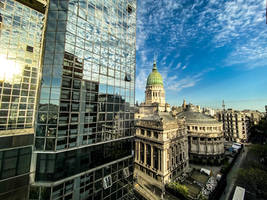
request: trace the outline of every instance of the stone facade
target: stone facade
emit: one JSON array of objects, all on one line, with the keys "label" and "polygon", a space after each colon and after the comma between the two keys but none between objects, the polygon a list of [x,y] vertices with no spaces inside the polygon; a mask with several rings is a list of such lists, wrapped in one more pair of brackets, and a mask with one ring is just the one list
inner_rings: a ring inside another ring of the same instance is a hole
[{"label": "stone facade", "polygon": [[[224,154],[224,141],[222,128],[222,124],[212,117],[202,114],[199,106],[187,105],[184,99],[183,105],[179,107],[172,107],[172,112],[169,104],[166,103],[162,77],[157,70],[156,64],[154,61],[153,69],[147,80],[145,102],[136,107],[135,120],[136,133],[135,140],[135,157],[134,174],[137,179],[137,183],[144,187],[149,186],[148,192],[158,187],[163,193],[164,189],[164,185],[172,181],[183,173],[189,169],[189,154],[191,160],[198,159],[204,160],[204,159],[219,163],[222,159]],[[153,191],[148,198],[151,199],[154,194]],[[191,108],[190,112],[186,112],[188,108]]]},{"label": "stone facade", "polygon": [[157,103],[159,103],[159,105],[164,107],[166,102],[165,101],[165,92],[163,86],[159,85],[149,85],[146,87],[145,98],[146,96],[145,103],[146,104],[152,104],[156,102]]},{"label": "stone facade", "polygon": [[157,186],[161,188],[165,184],[169,182],[180,174],[188,168],[188,143],[185,126],[185,120],[178,120],[173,117],[168,113],[159,113],[156,115],[136,120],[136,128],[135,153],[136,151],[135,160],[135,173],[140,175],[143,173],[148,175],[153,178],[158,182]]},{"label": "stone facade", "polygon": [[169,112],[170,110],[170,105],[166,103],[162,77],[157,70],[156,64],[154,61],[153,69],[148,78],[147,81],[145,102],[140,104],[135,114],[136,124],[135,153],[135,168],[134,172],[139,184],[146,185],[152,185],[157,188],[164,190],[164,185],[168,183],[187,169],[189,160],[188,153],[188,141],[186,131],[185,122],[183,119],[179,120]]},{"label": "stone facade", "polygon": [[222,126],[222,123],[217,121],[216,119],[212,117],[199,112],[195,112],[189,108],[187,110],[177,115],[180,119],[184,118],[186,122],[187,131],[188,137],[188,145],[190,158],[190,162],[200,161],[204,163],[214,164],[215,163],[220,163],[224,156],[224,138]]},{"label": "stone facade", "polygon": [[223,123],[223,126],[224,136],[227,141],[242,142],[246,142],[249,136],[249,130],[248,132],[249,124],[249,117],[244,113],[240,111],[237,111],[230,109],[226,110],[223,110],[217,113],[217,117],[219,121]]}]

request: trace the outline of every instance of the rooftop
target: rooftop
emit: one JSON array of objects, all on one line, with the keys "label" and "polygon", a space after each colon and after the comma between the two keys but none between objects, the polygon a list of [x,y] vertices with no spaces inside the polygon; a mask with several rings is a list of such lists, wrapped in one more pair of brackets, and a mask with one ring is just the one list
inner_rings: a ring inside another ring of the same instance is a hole
[{"label": "rooftop", "polygon": [[178,114],[178,118],[185,118],[186,122],[188,123],[205,124],[221,124],[216,119],[210,116],[203,113],[198,112],[194,112],[193,110],[189,108],[189,109],[185,111]]},{"label": "rooftop", "polygon": [[146,116],[142,118],[142,120],[146,120],[161,121],[163,120],[163,122],[171,122],[176,121],[174,122],[178,121],[168,112],[159,112],[149,115]]}]

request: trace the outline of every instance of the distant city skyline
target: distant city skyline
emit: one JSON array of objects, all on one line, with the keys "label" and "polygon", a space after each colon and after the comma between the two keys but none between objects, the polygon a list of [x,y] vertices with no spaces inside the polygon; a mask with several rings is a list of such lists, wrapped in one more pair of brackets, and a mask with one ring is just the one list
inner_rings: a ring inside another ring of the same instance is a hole
[{"label": "distant city skyline", "polygon": [[166,93],[166,101],[172,105],[181,105],[183,100],[203,107],[222,108],[222,100],[225,101],[226,108],[231,108],[240,110],[247,109],[256,109],[264,112],[264,107],[267,103],[267,80],[266,76],[267,72],[267,34],[265,14],[266,10],[265,1],[258,0],[216,1],[212,0],[188,1],[163,0],[159,1],[148,0],[144,1],[138,0],[137,26],[136,79],[136,101],[143,102],[147,76],[152,70],[154,55],[156,55],[158,70],[162,75],[164,82],[164,86]]}]

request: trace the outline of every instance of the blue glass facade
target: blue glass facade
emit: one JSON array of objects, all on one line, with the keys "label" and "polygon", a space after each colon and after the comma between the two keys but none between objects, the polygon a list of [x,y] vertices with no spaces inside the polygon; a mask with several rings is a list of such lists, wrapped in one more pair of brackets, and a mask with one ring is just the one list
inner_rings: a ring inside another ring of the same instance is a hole
[{"label": "blue glass facade", "polygon": [[38,110],[38,119],[36,129],[36,150],[50,151],[54,151],[74,148],[78,146],[86,145],[134,135],[133,115],[135,72],[135,2],[121,1],[79,1],[57,1],[51,0],[48,13],[45,37],[44,57],[39,109]]},{"label": "blue glass facade", "polygon": [[48,6],[45,31],[40,95],[37,113],[34,152],[35,168],[35,180],[31,188],[30,199],[125,199],[129,194],[129,188],[132,184],[133,164],[134,109],[135,61],[136,0],[51,0]]},{"label": "blue glass facade", "polygon": [[13,0],[0,0],[0,42],[1,46],[0,51],[0,71],[1,69],[0,78],[0,134],[5,133],[4,130],[12,130],[33,128],[34,122],[34,114],[40,74],[40,56],[42,37],[42,30],[44,23],[44,14],[43,14],[20,3]]},{"label": "blue glass facade", "polygon": [[[26,1],[4,0],[0,0],[0,199],[10,200],[13,199],[28,199],[30,171],[32,152],[34,133],[34,123],[39,82],[41,71],[40,67],[42,39],[44,20],[43,4],[36,1],[32,1],[25,5]],[[34,9],[35,5],[39,9]]]}]

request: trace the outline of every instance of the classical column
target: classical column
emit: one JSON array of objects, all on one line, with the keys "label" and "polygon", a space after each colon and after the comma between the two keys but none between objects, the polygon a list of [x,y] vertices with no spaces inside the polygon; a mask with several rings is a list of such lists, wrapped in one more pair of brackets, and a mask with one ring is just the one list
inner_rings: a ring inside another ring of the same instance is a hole
[{"label": "classical column", "polygon": [[135,142],[135,160],[138,161],[138,151],[139,153],[138,148],[138,143],[140,142],[136,141]]},{"label": "classical column", "polygon": [[208,153],[208,144],[209,146],[208,139],[206,137],[204,141],[205,141],[205,152],[206,150],[205,154],[208,155],[209,151]]},{"label": "classical column", "polygon": [[138,154],[139,162],[141,159],[141,144],[139,140],[138,145],[138,150],[139,148]]},{"label": "classical column", "polygon": [[144,164],[147,164],[146,151],[147,150],[146,147],[146,143],[144,143]]},{"label": "classical column", "polygon": [[[190,147],[188,147],[189,152],[193,151],[192,150],[193,144],[196,152],[196,146],[197,146],[193,140],[193,137],[190,137]],[[194,153],[195,153],[195,152],[194,151]]]},{"label": "classical column", "polygon": [[158,170],[162,171],[161,166],[161,149],[158,149]]},{"label": "classical column", "polygon": [[140,141],[136,141],[136,160],[139,161],[140,159]]},{"label": "classical column", "polygon": [[197,143],[198,148],[198,153],[200,153],[200,138],[199,137],[197,138],[198,144]]},{"label": "classical column", "polygon": [[151,147],[151,167],[154,168],[154,160],[153,156],[154,148],[152,144]]},{"label": "classical column", "polygon": [[[215,154],[217,150],[216,149],[217,144],[214,142],[214,138],[211,139],[212,143],[212,148],[213,146],[212,150],[213,148],[213,154]],[[217,138],[216,139],[217,141]]]}]

